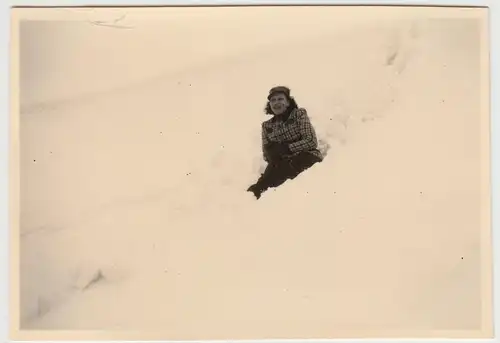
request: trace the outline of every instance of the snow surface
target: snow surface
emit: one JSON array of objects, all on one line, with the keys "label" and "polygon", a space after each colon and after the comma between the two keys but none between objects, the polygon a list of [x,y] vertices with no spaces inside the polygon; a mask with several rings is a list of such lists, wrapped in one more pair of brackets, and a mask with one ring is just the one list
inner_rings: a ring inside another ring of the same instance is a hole
[{"label": "snow surface", "polygon": [[[227,56],[216,56],[203,65],[193,63],[177,73],[167,73],[131,86],[77,98],[68,93],[93,80],[97,86],[139,72],[133,58],[119,49],[109,56],[99,73],[109,72],[107,79],[92,69],[104,49],[115,43],[142,44],[151,36],[131,36],[131,31],[68,23],[27,23],[25,29],[41,50],[44,39],[59,47],[61,55],[72,33],[51,40],[51,30],[73,29],[81,35],[80,52],[56,63],[48,57],[40,59],[30,75],[24,75],[26,88],[21,123],[21,324],[23,329],[161,329],[170,333],[172,338],[227,338],[332,337],[340,329],[401,329],[480,330],[481,321],[480,225],[484,195],[481,144],[479,50],[479,20],[440,20],[420,19],[383,21],[328,33],[324,26],[292,41],[278,39],[272,48],[256,46],[243,53],[228,48]],[[327,156],[323,162],[257,201],[245,190],[264,168],[260,148],[260,129],[267,90],[276,83],[290,86],[300,106],[307,108]],[[158,40],[135,58],[144,60],[149,53],[154,62],[144,67],[154,75],[152,64],[174,67],[168,57],[168,36],[163,45],[163,59],[157,58]],[[67,101],[52,100],[64,91]],[[44,61],[58,67],[51,68],[41,68]]]}]

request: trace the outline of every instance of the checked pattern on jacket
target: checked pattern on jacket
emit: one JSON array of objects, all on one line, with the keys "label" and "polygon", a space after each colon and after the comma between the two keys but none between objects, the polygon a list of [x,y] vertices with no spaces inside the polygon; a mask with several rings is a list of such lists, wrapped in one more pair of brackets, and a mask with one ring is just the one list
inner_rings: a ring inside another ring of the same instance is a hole
[{"label": "checked pattern on jacket", "polygon": [[298,108],[293,110],[288,119],[284,122],[280,119],[275,117],[262,123],[262,149],[265,161],[269,162],[264,149],[265,145],[271,142],[282,143],[288,143],[288,144],[293,156],[301,152],[308,152],[322,159],[322,155],[318,148],[318,143],[317,136],[308,116],[306,109],[302,108]]}]

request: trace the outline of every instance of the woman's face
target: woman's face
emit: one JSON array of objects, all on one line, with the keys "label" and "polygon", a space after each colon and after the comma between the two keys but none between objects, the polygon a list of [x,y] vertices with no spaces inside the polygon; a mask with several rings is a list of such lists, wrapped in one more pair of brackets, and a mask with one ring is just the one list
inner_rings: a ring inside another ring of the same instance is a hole
[{"label": "woman's face", "polygon": [[286,111],[286,110],[290,104],[287,97],[283,94],[281,93],[277,93],[270,98],[270,105],[272,110],[275,115],[277,115],[281,114]]}]

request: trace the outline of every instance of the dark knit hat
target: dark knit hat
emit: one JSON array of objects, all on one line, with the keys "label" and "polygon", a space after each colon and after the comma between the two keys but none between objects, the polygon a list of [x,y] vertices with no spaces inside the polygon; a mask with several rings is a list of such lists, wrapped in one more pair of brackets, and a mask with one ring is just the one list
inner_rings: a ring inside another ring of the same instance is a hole
[{"label": "dark knit hat", "polygon": [[284,86],[277,86],[270,89],[269,94],[267,98],[268,100],[272,99],[270,98],[277,93],[282,93],[286,95],[288,97],[290,97],[290,90],[288,87]]}]

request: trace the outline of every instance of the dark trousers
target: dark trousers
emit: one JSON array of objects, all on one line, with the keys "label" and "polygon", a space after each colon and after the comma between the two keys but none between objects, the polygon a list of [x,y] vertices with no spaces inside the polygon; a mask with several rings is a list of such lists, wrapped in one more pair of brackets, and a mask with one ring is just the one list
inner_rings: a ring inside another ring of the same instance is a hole
[{"label": "dark trousers", "polygon": [[289,179],[291,180],[298,176],[301,173],[316,163],[321,162],[319,158],[306,152],[302,152],[292,157],[275,161],[269,163],[264,172],[256,182],[247,190],[253,192],[257,199],[261,198],[261,194],[270,188],[279,186]]}]

